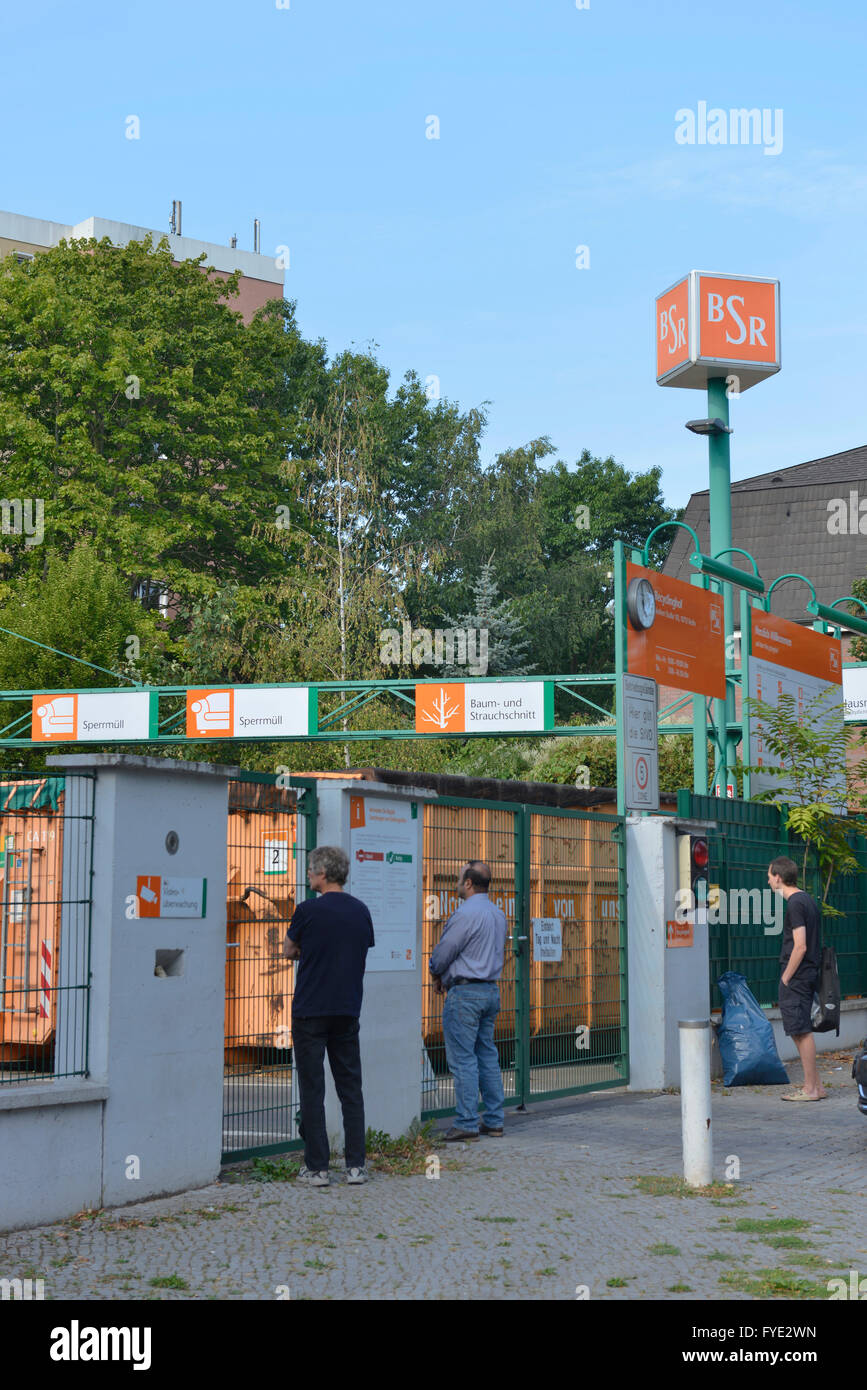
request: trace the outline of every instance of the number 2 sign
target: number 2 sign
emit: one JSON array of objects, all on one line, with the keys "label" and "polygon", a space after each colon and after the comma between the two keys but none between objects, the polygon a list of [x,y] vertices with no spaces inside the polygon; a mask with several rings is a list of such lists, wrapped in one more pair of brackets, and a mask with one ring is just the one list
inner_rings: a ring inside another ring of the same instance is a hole
[{"label": "number 2 sign", "polygon": [[289,862],[289,831],[270,831],[263,837],[262,846],[263,855],[262,870],[263,874],[284,874],[288,872]]}]

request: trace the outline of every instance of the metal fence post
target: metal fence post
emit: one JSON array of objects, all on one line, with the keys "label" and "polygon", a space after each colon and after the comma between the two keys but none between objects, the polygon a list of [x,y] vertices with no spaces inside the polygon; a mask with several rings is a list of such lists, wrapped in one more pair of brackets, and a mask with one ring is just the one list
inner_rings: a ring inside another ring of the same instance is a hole
[{"label": "metal fence post", "polygon": [[530,1096],[530,964],[531,946],[530,937],[529,810],[527,806],[522,806],[514,812],[515,818],[515,955],[516,989],[515,1092],[520,1110],[525,1108]]}]

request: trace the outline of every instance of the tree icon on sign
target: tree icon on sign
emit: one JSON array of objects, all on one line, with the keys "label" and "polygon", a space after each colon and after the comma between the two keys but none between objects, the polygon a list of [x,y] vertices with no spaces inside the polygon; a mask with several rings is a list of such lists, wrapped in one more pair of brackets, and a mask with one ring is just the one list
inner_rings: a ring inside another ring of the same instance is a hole
[{"label": "tree icon on sign", "polygon": [[459,704],[451,705],[444,689],[440,687],[439,696],[432,701],[431,711],[425,710],[422,715],[423,721],[429,723],[442,730],[447,729],[449,720],[459,711]]}]

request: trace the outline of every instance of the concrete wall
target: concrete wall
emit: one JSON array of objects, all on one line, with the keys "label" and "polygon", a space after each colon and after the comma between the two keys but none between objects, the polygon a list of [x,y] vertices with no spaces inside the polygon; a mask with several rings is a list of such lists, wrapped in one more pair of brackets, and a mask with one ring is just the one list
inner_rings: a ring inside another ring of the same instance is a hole
[{"label": "concrete wall", "polygon": [[[227,782],[236,769],[152,758],[108,754],[50,758],[54,767],[95,770],[91,946],[92,987],[89,1014],[89,1078],[0,1088],[0,1173],[0,1229],[18,1228],[66,1217],[86,1206],[113,1206],[204,1185],[218,1176],[221,1150],[226,917],[225,910]],[[139,874],[207,879],[206,917],[142,919],[128,914]],[[183,972],[158,978],[155,973],[156,951],[183,951]],[[75,840],[84,833],[88,822],[68,819],[65,826],[64,860],[81,851]],[[69,956],[83,918],[66,911],[60,957]],[[179,836],[178,852],[170,854],[165,839],[171,830]]]}]

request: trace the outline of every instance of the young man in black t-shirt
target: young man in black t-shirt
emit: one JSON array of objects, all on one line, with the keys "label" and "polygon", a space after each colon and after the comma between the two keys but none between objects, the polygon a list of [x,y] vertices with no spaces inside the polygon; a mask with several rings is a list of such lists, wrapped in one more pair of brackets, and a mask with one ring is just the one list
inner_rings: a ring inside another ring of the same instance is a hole
[{"label": "young man in black t-shirt", "polygon": [[293,1060],[299,1088],[301,1115],[301,1134],[305,1142],[305,1162],[298,1179],[316,1189],[329,1186],[329,1147],[325,1116],[324,1056],[326,1051],[342,1110],[344,1127],[346,1179],[351,1185],[365,1182],[365,1130],[359,1038],[359,1019],[367,951],[375,944],[372,920],[366,904],[342,890],[349,873],[349,859],[339,847],[319,846],[310,853],[307,870],[310,887],[321,895],[298,904],[287,934],[286,957],[300,961],[296,976],[292,1013]]},{"label": "young man in black t-shirt", "polygon": [[781,855],[769,865],[768,882],[773,891],[781,893],[786,903],[783,924],[783,939],[780,958],[782,969],[779,991],[779,1003],[785,1033],[794,1039],[803,1067],[804,1079],[802,1089],[782,1096],[786,1101],[817,1101],[827,1097],[817,1070],[815,1041],[812,1030],[811,1011],[821,958],[821,913],[818,905],[809,894],[799,889],[797,865],[789,858]]}]

